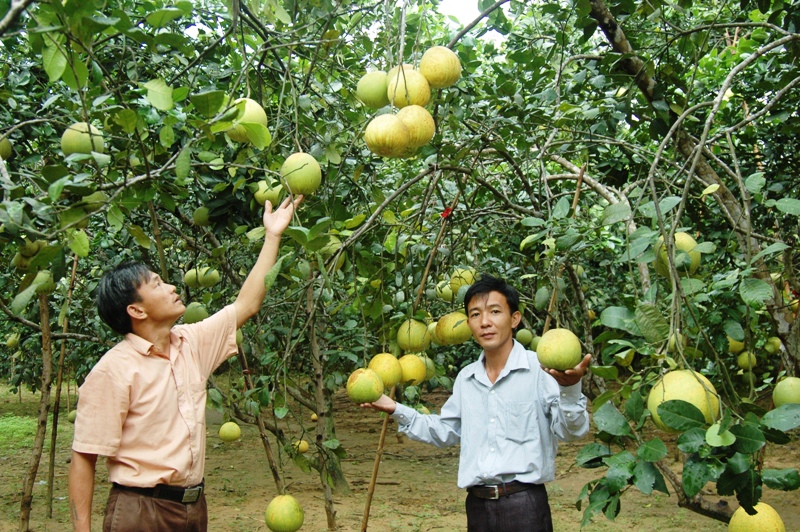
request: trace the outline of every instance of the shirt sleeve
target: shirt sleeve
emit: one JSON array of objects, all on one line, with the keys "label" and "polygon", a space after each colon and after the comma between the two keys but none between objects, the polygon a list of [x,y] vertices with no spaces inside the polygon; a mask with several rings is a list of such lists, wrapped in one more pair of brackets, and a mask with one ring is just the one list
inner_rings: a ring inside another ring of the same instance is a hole
[{"label": "shirt sleeve", "polygon": [[413,440],[434,445],[438,447],[445,447],[454,445],[460,442],[461,420],[460,381],[457,377],[451,397],[444,404],[439,415],[431,414],[425,415],[403,404],[397,403],[395,412],[391,415],[398,423],[398,431],[406,434]]},{"label": "shirt sleeve", "polygon": [[127,387],[101,365],[91,371],[79,389],[79,397],[72,449],[76,452],[106,456],[112,456],[117,452],[121,440],[122,430],[129,407],[129,396]]},{"label": "shirt sleeve", "polygon": [[182,325],[175,327],[180,329],[180,333],[190,345],[192,354],[196,360],[202,374],[206,378],[228,358],[237,353],[236,336],[236,307],[231,304],[211,316],[200,322],[188,325]]},{"label": "shirt sleeve", "polygon": [[546,391],[545,403],[547,406],[551,429],[560,441],[573,441],[579,439],[587,434],[589,430],[589,416],[587,410],[587,399],[582,392],[581,382],[571,386],[562,387],[548,374],[543,371],[541,377],[547,385],[543,387]]}]

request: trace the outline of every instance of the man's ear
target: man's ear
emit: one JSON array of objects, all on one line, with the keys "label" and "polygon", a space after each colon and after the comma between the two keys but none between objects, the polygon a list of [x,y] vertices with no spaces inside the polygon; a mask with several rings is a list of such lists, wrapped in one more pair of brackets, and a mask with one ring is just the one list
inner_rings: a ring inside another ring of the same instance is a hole
[{"label": "man's ear", "polygon": [[512,314],[512,329],[514,329],[518,326],[521,321],[522,315],[521,317],[521,312],[517,311]]},{"label": "man's ear", "polygon": [[136,303],[132,303],[126,307],[126,311],[132,320],[144,320],[147,316],[145,309]]}]

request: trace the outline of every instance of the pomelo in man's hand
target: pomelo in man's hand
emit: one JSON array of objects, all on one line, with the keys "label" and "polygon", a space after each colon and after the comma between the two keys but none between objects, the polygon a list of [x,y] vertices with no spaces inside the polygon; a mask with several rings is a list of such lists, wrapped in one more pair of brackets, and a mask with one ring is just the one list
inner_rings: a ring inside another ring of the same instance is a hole
[{"label": "pomelo in man's hand", "polygon": [[580,363],[582,356],[582,350],[580,342],[577,336],[567,329],[561,328],[555,328],[549,330],[542,335],[537,347],[537,352],[540,363],[545,367],[563,371],[573,368]]},{"label": "pomelo in man's hand", "polygon": [[289,156],[282,165],[280,170],[282,178],[282,183],[287,192],[296,195],[302,194],[307,195],[313,194],[319,187],[321,182],[321,169],[319,164],[313,156],[304,152],[296,152]]},{"label": "pomelo in man's hand", "polygon": [[266,524],[270,531],[275,532],[295,532],[302,527],[304,520],[304,510],[298,501],[292,495],[278,495],[272,499],[265,512],[265,518]]},{"label": "pomelo in man's hand", "polygon": [[378,373],[371,369],[358,368],[350,375],[346,384],[347,393],[350,399],[357,404],[371,403],[379,399],[383,393],[384,387],[383,381]]}]

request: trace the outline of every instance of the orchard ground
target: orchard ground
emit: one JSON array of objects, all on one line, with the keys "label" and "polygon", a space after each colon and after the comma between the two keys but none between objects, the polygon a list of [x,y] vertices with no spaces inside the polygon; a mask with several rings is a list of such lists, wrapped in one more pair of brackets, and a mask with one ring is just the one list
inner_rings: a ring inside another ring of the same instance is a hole
[{"label": "orchard ground", "polygon": [[[396,424],[391,422],[369,515],[369,531],[465,531],[464,492],[455,486],[458,454],[457,448],[440,449],[396,437]],[[276,490],[256,427],[243,425],[241,440],[224,444],[217,434],[221,418],[211,414],[207,427],[208,437],[206,479],[211,531],[266,531],[264,512]],[[339,530],[348,531],[360,530],[382,422],[380,413],[364,411],[350,403],[343,392],[336,395],[337,436],[348,453],[342,467],[352,490],[350,494],[334,496]],[[0,532],[18,530],[19,498],[32,447],[38,397],[25,391],[22,396],[11,394],[7,387],[0,387]],[[726,531],[726,525],[678,507],[675,496],[658,493],[646,497],[633,488],[622,499],[622,514],[613,522],[601,516],[595,518],[585,531],[687,531]],[[66,422],[67,402],[62,396],[55,468],[53,519],[46,519],[46,480],[48,464],[49,432],[34,492],[32,529],[39,531],[70,531],[67,501],[67,475],[73,426]],[[574,456],[590,437],[582,441],[561,444],[557,465],[557,479],[547,485],[556,531],[578,530],[583,513],[575,509],[575,500],[583,485],[603,472],[575,467]],[[327,531],[323,494],[316,472],[304,473],[281,452],[287,491],[299,500],[307,513],[302,531]],[[787,530],[800,530],[800,492],[778,492],[764,487],[763,499],[781,514]],[[766,467],[785,468],[800,465],[800,440],[796,437],[789,445],[766,448]],[[103,464],[100,468],[94,503],[94,530],[99,530],[108,489]],[[424,397],[435,411],[444,403],[448,392],[425,393]],[[658,433],[671,447],[670,460],[675,460],[674,436]],[[306,439],[313,440],[314,424],[306,415]],[[303,429],[295,424],[289,434],[299,438]],[[705,490],[713,501],[713,484]],[[672,467],[679,471],[679,464],[673,461]],[[279,455],[273,440],[273,454]]]}]

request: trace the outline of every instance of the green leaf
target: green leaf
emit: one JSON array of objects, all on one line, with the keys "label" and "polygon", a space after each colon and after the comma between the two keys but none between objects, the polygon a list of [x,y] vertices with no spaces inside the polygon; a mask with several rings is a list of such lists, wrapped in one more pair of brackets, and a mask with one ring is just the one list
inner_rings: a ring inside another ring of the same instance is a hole
[{"label": "green leaf", "polygon": [[569,200],[563,195],[556,204],[553,210],[552,218],[557,220],[565,218],[568,216],[571,206],[570,200]]},{"label": "green leaf", "polygon": [[282,419],[288,414],[289,410],[286,406],[279,406],[274,409],[274,413],[276,418],[278,419]]},{"label": "green leaf", "polygon": [[638,328],[644,336],[646,341],[653,344],[662,342],[668,337],[669,331],[669,324],[666,320],[657,306],[651,303],[644,302],[640,302],[635,309],[635,317]]},{"label": "green leaf", "polygon": [[575,461],[580,467],[589,468],[596,468],[603,465],[603,459],[610,456],[612,454],[609,446],[599,443],[590,443],[581,448],[576,455]]},{"label": "green leaf", "polygon": [[598,429],[602,431],[606,432],[615,436],[621,436],[630,434],[630,426],[625,418],[616,408],[611,401],[605,403],[598,409],[594,412],[593,419]]},{"label": "green leaf", "polygon": [[727,470],[737,475],[749,470],[752,464],[749,455],[737,452],[727,460],[726,467]]},{"label": "green leaf", "polygon": [[330,449],[335,450],[333,449],[338,449],[341,445],[339,440],[334,438],[335,439],[330,439],[323,442],[322,445],[327,448]]},{"label": "green leaf", "polygon": [[764,469],[762,472],[762,478],[765,485],[770,488],[785,491],[791,491],[800,489],[800,476],[797,469],[793,468],[785,469]]},{"label": "green leaf", "polygon": [[768,412],[762,417],[761,422],[764,426],[785,432],[792,430],[800,426],[800,404],[787,403]]},{"label": "green leaf", "polygon": [[739,291],[740,296],[747,305],[753,308],[762,308],[766,301],[772,297],[772,291],[770,285],[766,282],[760,279],[752,278],[744,278],[740,284]]},{"label": "green leaf", "polygon": [[146,100],[158,110],[165,111],[172,109],[174,105],[172,95],[173,91],[172,87],[168,86],[164,80],[159,78],[149,81],[143,85],[147,90]]},{"label": "green leaf", "polygon": [[731,320],[726,320],[723,324],[723,329],[727,335],[735,340],[740,341],[744,341],[744,330],[739,322]]},{"label": "green leaf", "polygon": [[671,428],[682,432],[694,428],[701,427],[705,427],[706,424],[704,415],[697,407],[692,404],[682,400],[669,400],[660,404],[657,408],[657,413],[663,423]]},{"label": "green leaf", "polygon": [[114,122],[121,127],[124,132],[129,134],[134,132],[136,128],[138,120],[138,117],[135,111],[131,109],[123,109],[113,115]]},{"label": "green leaf", "polygon": [[712,447],[724,447],[732,445],[736,441],[736,437],[729,431],[720,431],[721,427],[720,423],[715,423],[707,429],[705,437],[707,443]]},{"label": "green leaf", "polygon": [[637,450],[637,457],[648,462],[655,462],[665,457],[668,451],[666,446],[663,441],[658,438],[655,438],[640,445]]},{"label": "green leaf", "polygon": [[660,473],[656,467],[652,463],[642,460],[638,460],[633,471],[633,484],[643,493],[647,495],[651,495],[657,479]]},{"label": "green leaf", "polygon": [[603,460],[609,467],[605,479],[605,483],[610,493],[617,493],[628,485],[628,481],[633,475],[633,471],[636,464],[636,459],[627,449]]},{"label": "green leaf", "polygon": [[191,151],[187,148],[183,148],[176,158],[175,167],[176,176],[180,183],[185,183],[185,181],[189,176],[191,168]]},{"label": "green leaf", "polygon": [[42,50],[43,66],[48,76],[50,84],[61,79],[61,78],[67,66],[67,58],[60,44],[56,42],[50,37],[45,37],[49,44]]},{"label": "green leaf", "polygon": [[264,286],[267,291],[271,288],[278,276],[281,270],[282,264],[284,260],[288,255],[283,255],[285,256],[280,257],[270,269],[264,278]]},{"label": "green leaf", "polygon": [[724,470],[724,466],[717,460],[713,458],[704,459],[695,454],[691,454],[685,462],[682,474],[682,482],[684,491],[687,496],[691,498],[698,494],[705,486],[708,482],[716,480],[720,476]]},{"label": "green leaf", "polygon": [[796,216],[800,216],[800,200],[791,198],[782,198],[776,201],[775,206],[778,210],[784,213]]},{"label": "green leaf", "polygon": [[213,118],[221,108],[225,98],[225,94],[224,91],[218,90],[207,91],[190,95],[190,101],[200,115],[209,118]]},{"label": "green leaf", "polygon": [[636,336],[642,336],[635,319],[635,313],[624,307],[618,307],[610,306],[601,311],[600,320],[604,326],[616,329],[620,329]]},{"label": "green leaf", "polygon": [[72,232],[69,244],[70,249],[79,257],[86,257],[89,255],[90,247],[89,239],[85,232],[81,229]]},{"label": "green leaf", "polygon": [[159,141],[161,145],[165,148],[169,148],[173,144],[175,140],[175,136],[173,128],[168,125],[164,125],[159,131]]},{"label": "green leaf", "polygon": [[239,122],[238,125],[244,128],[248,138],[253,145],[260,149],[263,149],[271,143],[271,134],[263,124],[257,123]]},{"label": "green leaf", "polygon": [[763,172],[758,172],[751,175],[745,179],[745,186],[750,193],[754,194],[758,194],[762,190],[766,183]]},{"label": "green leaf", "polygon": [[146,16],[146,20],[150,26],[157,28],[164,27],[170,22],[183,16],[183,12],[178,9],[170,7],[154,11]]},{"label": "green leaf", "polygon": [[625,415],[630,421],[638,424],[641,420],[644,413],[644,401],[640,392],[637,390],[632,393],[625,403]]},{"label": "green leaf", "polygon": [[736,442],[733,447],[737,452],[748,454],[753,454],[762,448],[766,444],[766,439],[762,431],[755,426],[746,423],[732,426],[729,430],[736,438]]},{"label": "green leaf", "polygon": [[780,242],[770,245],[757,254],[750,260],[750,264],[754,264],[758,261],[764,257],[775,254],[779,253],[790,247],[788,245]]},{"label": "green leaf", "polygon": [[38,285],[32,284],[24,290],[17,294],[11,303],[10,308],[13,315],[21,315],[24,310],[35,295],[35,290]]},{"label": "green leaf", "polygon": [[543,286],[536,291],[534,301],[534,307],[538,310],[542,310],[546,309],[549,303],[550,297],[550,292],[548,288]]},{"label": "green leaf", "polygon": [[150,249],[152,243],[150,239],[141,227],[135,224],[132,224],[127,227],[128,232],[136,241],[141,247],[146,249]]},{"label": "green leaf", "polygon": [[617,380],[619,372],[617,366],[590,366],[589,369],[591,373],[606,380]]}]

